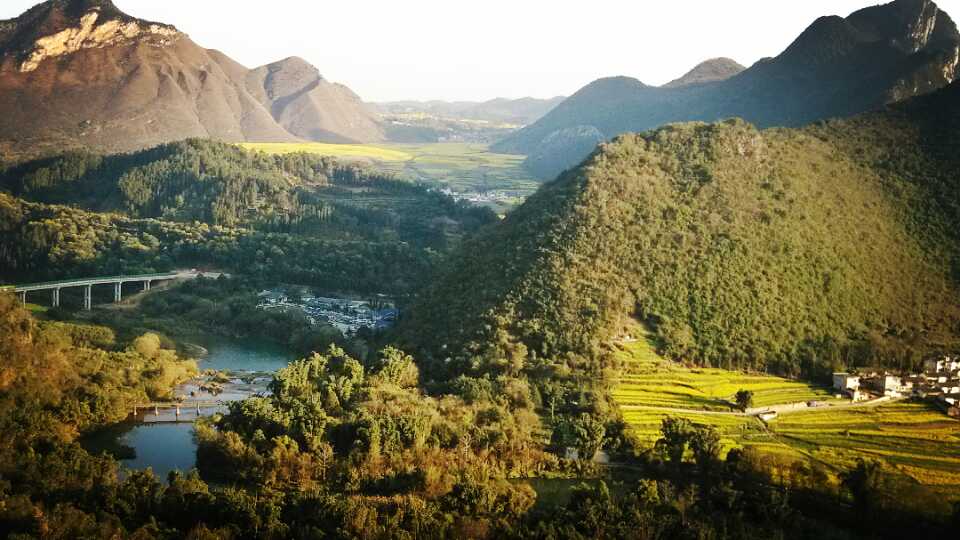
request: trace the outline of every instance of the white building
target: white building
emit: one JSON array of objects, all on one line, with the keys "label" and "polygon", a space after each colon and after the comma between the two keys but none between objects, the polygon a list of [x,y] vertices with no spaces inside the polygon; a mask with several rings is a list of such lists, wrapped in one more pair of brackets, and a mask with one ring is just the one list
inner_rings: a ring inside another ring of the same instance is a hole
[{"label": "white building", "polygon": [[937,374],[944,370],[945,364],[945,359],[940,359],[932,358],[924,361],[924,372],[930,374]]},{"label": "white building", "polygon": [[860,386],[860,377],[858,376],[847,373],[833,373],[833,387],[842,392],[852,392],[858,390]]},{"label": "white building", "polygon": [[899,396],[902,390],[902,380],[900,377],[892,375],[883,375],[880,380],[880,389],[884,395],[891,396]]}]

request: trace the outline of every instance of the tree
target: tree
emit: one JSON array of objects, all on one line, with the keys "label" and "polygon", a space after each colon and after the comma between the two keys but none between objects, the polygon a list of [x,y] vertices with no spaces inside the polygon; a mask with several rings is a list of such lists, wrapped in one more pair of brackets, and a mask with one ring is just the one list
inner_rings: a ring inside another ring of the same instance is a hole
[{"label": "tree", "polygon": [[153,359],[158,353],[161,347],[160,339],[158,335],[153,333],[147,333],[134,340],[133,347],[142,357],[149,359]]},{"label": "tree", "polygon": [[744,411],[753,406],[753,401],[754,395],[753,391],[742,389],[736,393],[735,398],[736,403],[739,408]]},{"label": "tree", "polygon": [[874,460],[866,460],[861,458],[857,460],[857,467],[841,475],[841,485],[851,496],[855,510],[862,517],[873,517],[880,509],[881,498],[886,488],[886,483],[880,463]]},{"label": "tree", "polygon": [[690,435],[689,445],[694,455],[695,460],[702,471],[709,471],[719,460],[721,448],[719,431],[713,426],[696,426]]},{"label": "tree", "polygon": [[693,424],[688,419],[677,417],[668,417],[663,419],[661,426],[661,433],[662,437],[657,441],[656,445],[660,450],[664,452],[673,466],[677,467],[682,463],[693,428]]},{"label": "tree", "polygon": [[581,458],[587,460],[592,460],[598,451],[602,449],[606,431],[605,425],[603,421],[584,412],[578,419],[573,422],[573,431],[576,437],[578,449],[581,453]]}]

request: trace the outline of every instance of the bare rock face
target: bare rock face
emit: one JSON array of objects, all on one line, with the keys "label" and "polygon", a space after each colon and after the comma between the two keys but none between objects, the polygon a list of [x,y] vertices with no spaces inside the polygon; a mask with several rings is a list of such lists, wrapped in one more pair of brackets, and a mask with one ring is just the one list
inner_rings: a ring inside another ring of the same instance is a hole
[{"label": "bare rock face", "polygon": [[109,0],[51,0],[38,5],[14,20],[0,21],[0,159],[17,160],[78,147],[105,152],[125,152],[192,137],[213,138],[226,141],[292,142],[306,138],[331,142],[383,140],[374,114],[364,110],[362,102],[346,88],[323,81],[313,67],[303,62],[294,69],[279,69],[262,85],[250,84],[264,68],[252,71],[219,52],[201,48],[173,26],[133,18],[118,10]]},{"label": "bare rock face", "polygon": [[96,48],[117,45],[136,39],[151,39],[155,46],[163,46],[182,36],[175,28],[157,24],[143,24],[137,21],[124,22],[116,19],[101,21],[99,8],[93,8],[81,17],[78,26],[70,27],[54,34],[37,39],[27,57],[20,65],[20,72],[27,72],[36,70],[40,63],[46,60],[77,52],[82,49]]}]

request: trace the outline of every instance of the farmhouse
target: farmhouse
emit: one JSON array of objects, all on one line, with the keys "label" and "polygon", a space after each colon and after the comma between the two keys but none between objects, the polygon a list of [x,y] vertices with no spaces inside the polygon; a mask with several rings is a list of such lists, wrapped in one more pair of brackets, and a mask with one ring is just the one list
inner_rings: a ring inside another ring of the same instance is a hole
[{"label": "farmhouse", "polygon": [[833,387],[837,390],[844,392],[857,391],[860,386],[860,378],[859,376],[846,373],[833,373]]},{"label": "farmhouse", "polygon": [[871,390],[883,396],[894,397],[901,397],[903,392],[912,390],[912,385],[904,385],[903,379],[898,376],[885,373],[878,375],[872,376],[863,383],[871,389]]}]

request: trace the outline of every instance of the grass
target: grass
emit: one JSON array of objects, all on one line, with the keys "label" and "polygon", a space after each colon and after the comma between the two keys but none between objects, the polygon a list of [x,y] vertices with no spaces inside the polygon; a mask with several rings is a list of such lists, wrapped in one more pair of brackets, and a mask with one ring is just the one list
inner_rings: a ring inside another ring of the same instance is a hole
[{"label": "grass", "polygon": [[489,205],[503,211],[517,204],[535,191],[541,184],[521,167],[526,156],[492,153],[485,144],[457,143],[405,144],[337,144],[315,143],[240,143],[243,148],[273,153],[307,152],[363,161],[383,170],[391,171],[403,178],[438,186],[445,186],[458,193],[468,193],[498,191],[504,192],[497,202]]},{"label": "grass", "polygon": [[[660,422],[667,416],[681,416],[699,424],[712,425],[720,430],[725,451],[738,446],[753,447],[788,460],[809,459],[821,462],[837,473],[851,468],[858,458],[879,459],[887,467],[935,489],[953,493],[960,485],[960,422],[951,419],[931,404],[923,402],[898,402],[869,407],[841,408],[809,408],[782,415],[765,426],[756,418],[721,412],[731,410],[727,402],[739,388],[754,390],[756,407],[801,401],[830,399],[827,389],[778,377],[746,374],[719,369],[690,368],[661,358],[646,339],[621,345],[617,355],[624,368],[620,383],[613,392],[613,397],[621,406],[624,418],[641,441],[652,446],[659,437]],[[680,413],[667,408],[686,409]]]}]

